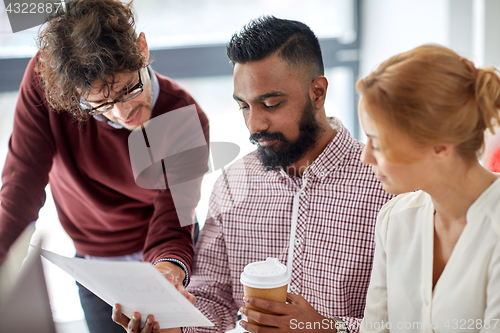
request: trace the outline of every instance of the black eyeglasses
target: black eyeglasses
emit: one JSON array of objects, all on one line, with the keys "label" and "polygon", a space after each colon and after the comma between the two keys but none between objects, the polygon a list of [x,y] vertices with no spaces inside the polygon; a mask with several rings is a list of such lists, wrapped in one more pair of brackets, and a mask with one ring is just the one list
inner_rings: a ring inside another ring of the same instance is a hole
[{"label": "black eyeglasses", "polygon": [[138,71],[139,77],[139,81],[136,85],[131,88],[126,92],[110,102],[107,102],[95,107],[92,107],[89,102],[82,97],[80,103],[83,108],[87,110],[88,114],[93,115],[97,115],[105,113],[113,109],[114,105],[119,102],[126,102],[131,100],[135,98],[140,95],[143,91],[143,84],[140,72],[140,70]]}]

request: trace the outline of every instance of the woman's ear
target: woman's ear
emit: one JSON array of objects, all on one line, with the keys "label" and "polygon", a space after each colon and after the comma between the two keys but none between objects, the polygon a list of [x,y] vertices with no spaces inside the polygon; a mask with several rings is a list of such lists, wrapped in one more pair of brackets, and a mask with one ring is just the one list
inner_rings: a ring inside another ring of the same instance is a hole
[{"label": "woman's ear", "polygon": [[454,149],[454,146],[450,144],[440,144],[442,145],[437,145],[433,146],[434,156],[440,159],[444,159],[449,157],[452,153]]}]

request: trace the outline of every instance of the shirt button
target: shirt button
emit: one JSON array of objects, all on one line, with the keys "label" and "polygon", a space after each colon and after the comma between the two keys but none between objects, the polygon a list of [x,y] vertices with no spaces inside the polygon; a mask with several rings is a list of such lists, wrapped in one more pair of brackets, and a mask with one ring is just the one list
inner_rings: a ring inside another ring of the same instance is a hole
[{"label": "shirt button", "polygon": [[321,173],[319,174],[321,178],[324,178],[326,175],[326,173],[322,171],[323,172],[319,172]]},{"label": "shirt button", "polygon": [[295,238],[294,244],[297,246],[301,244],[301,239],[297,238]]},{"label": "shirt button", "polygon": [[291,284],[290,287],[290,291],[292,292],[296,292],[297,290],[297,286],[295,284]]},{"label": "shirt button", "polygon": [[300,196],[302,197],[306,196],[306,192],[302,190],[301,192],[300,190]]}]

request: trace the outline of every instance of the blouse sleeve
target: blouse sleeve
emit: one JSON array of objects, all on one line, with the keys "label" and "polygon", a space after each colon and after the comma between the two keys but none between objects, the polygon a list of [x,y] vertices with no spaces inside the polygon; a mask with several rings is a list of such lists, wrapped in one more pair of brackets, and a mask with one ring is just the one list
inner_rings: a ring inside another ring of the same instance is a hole
[{"label": "blouse sleeve", "polygon": [[480,332],[496,332],[500,331],[500,242],[498,242],[493,252],[488,271],[489,274],[487,288],[486,307],[482,328]]},{"label": "blouse sleeve", "polygon": [[378,215],[375,231],[375,240],[376,246],[374,256],[374,260],[369,288],[368,289],[366,304],[363,321],[360,326],[360,333],[369,332],[389,332],[385,325],[388,321],[387,300],[386,256],[386,241],[388,224],[392,208],[397,200],[393,199],[384,205]]}]

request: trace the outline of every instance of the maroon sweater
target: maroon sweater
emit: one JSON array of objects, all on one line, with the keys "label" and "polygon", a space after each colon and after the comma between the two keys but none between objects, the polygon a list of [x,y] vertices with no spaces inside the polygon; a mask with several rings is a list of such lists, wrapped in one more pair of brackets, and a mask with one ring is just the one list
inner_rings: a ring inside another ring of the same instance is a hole
[{"label": "maroon sweater", "polygon": [[[66,112],[57,113],[49,108],[39,83],[39,78],[34,69],[36,62],[35,57],[29,63],[21,85],[14,121],[14,128],[9,144],[9,150],[2,176],[3,185],[0,194],[0,263],[4,260],[8,249],[28,224],[38,218],[38,213],[45,201],[45,186],[50,183],[59,218],[63,227],[73,240],[78,253],[96,256],[120,256],[143,250],[143,260],[153,262],[162,258],[171,258],[179,260],[187,266],[190,274],[193,257],[192,232],[193,226],[181,227],[174,207],[170,190],[151,190],[140,188],[134,181],[129,155],[128,142],[129,130],[112,128],[109,124],[92,119],[81,125]],[[157,74],[161,91],[152,113],[152,117],[195,103],[192,97],[169,78]],[[208,143],[208,119],[197,105],[198,113],[205,136]]]}]

